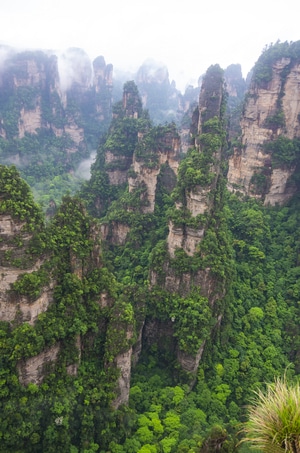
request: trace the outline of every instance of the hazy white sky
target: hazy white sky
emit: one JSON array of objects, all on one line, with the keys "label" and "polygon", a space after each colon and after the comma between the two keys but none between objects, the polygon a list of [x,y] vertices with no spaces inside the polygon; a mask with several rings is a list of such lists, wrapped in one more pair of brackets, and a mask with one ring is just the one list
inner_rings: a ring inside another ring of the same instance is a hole
[{"label": "hazy white sky", "polygon": [[212,64],[218,64],[225,69],[230,63],[241,63],[244,76],[251,69],[265,45],[278,41],[295,41],[300,39],[299,0],[204,0],[146,0],[0,0],[0,43],[19,47],[63,50],[69,47],[82,47],[92,59],[99,55],[103,55],[107,63],[112,63],[115,68],[136,69],[148,58],[164,63],[169,69],[170,79],[175,79],[178,87],[183,89],[185,84],[196,80]]}]

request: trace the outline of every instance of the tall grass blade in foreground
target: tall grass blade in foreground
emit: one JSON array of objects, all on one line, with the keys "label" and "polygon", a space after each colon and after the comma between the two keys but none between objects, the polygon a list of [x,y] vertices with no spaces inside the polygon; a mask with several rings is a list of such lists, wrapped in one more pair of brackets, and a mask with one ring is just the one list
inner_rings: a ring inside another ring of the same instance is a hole
[{"label": "tall grass blade in foreground", "polygon": [[249,421],[244,425],[243,432],[247,435],[243,441],[251,442],[252,446],[264,452],[271,453],[289,452],[287,453],[300,453],[300,384],[288,384],[285,379],[278,379],[272,384],[268,384],[266,392],[257,391],[249,410]]}]

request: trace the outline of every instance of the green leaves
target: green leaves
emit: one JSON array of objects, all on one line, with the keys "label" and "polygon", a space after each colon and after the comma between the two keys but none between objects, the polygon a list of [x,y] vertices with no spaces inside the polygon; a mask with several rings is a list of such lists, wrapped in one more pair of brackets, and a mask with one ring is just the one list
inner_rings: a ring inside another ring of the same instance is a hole
[{"label": "green leaves", "polygon": [[184,351],[193,354],[197,353],[204,340],[209,336],[212,319],[212,311],[209,305],[207,298],[203,297],[195,290],[186,298],[175,298],[174,300],[175,304],[172,313],[172,317],[174,320],[174,326],[175,336],[178,338],[179,348]]},{"label": "green leaves", "polygon": [[300,153],[300,141],[298,138],[290,139],[286,137],[281,135],[275,141],[268,142],[264,145],[264,149],[267,153],[271,153],[272,157],[272,166],[275,168],[282,168],[294,166],[299,161]]},{"label": "green leaves", "polygon": [[32,193],[27,183],[21,178],[19,173],[15,166],[8,167],[0,164],[0,214],[10,214],[14,218],[22,222],[26,222],[23,229],[28,231],[32,231],[41,227],[43,220],[43,216],[41,211],[34,201]]},{"label": "green leaves", "polygon": [[49,281],[49,277],[44,269],[38,271],[34,271],[30,273],[21,275],[16,282],[12,285],[12,289],[21,295],[28,296],[31,300],[35,300],[40,295],[43,288]]}]

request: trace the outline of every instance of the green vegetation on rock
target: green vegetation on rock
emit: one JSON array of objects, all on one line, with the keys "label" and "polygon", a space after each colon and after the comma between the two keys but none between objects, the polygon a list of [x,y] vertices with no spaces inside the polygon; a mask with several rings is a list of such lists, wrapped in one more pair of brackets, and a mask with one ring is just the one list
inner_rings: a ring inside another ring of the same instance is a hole
[{"label": "green vegetation on rock", "polygon": [[[90,179],[76,196],[66,195],[47,223],[34,201],[28,185],[21,178],[15,167],[0,166],[0,214],[23,224],[21,233],[7,240],[1,231],[1,280],[12,267],[17,276],[8,293],[1,293],[0,307],[17,308],[14,321],[0,321],[0,453],[92,453],[250,453],[248,442],[241,443],[241,425],[248,417],[247,407],[254,391],[286,373],[289,384],[288,389],[296,395],[288,414],[295,412],[295,426],[298,422],[297,403],[300,368],[299,299],[300,200],[297,194],[285,206],[267,207],[257,200],[227,193],[222,159],[226,146],[224,98],[222,92],[222,71],[216,65],[208,73],[211,84],[204,100],[213,104],[202,117],[201,130],[193,138],[194,144],[180,163],[177,177],[168,162],[159,167],[158,151],[172,151],[171,138],[179,138],[174,124],[154,127],[141,107],[136,88],[131,81],[125,87],[128,103],[115,106],[111,127],[101,141]],[[266,152],[272,154],[274,167],[298,166],[298,142],[283,136],[266,145]],[[204,233],[194,250],[178,246],[170,256],[168,237],[170,220],[186,241],[187,233]],[[147,212],[147,183],[139,183],[139,175],[131,167],[134,157],[145,172],[157,171],[154,212]],[[196,192],[206,196],[206,211],[193,216],[187,198]],[[295,448],[298,432],[293,428],[291,436],[284,431],[279,447]],[[261,398],[264,404],[274,401],[280,389],[269,385],[267,395]],[[251,183],[265,192],[265,174],[256,174]],[[125,173],[124,183],[113,185],[110,178],[115,170]],[[14,261],[27,250],[32,259],[26,267]],[[40,359],[42,364],[30,378],[27,366]],[[38,309],[43,301],[48,309],[27,317],[27,313]],[[23,102],[31,103],[30,92],[23,92]],[[128,176],[137,182],[129,191],[127,181]],[[130,379],[129,401],[122,398],[128,389]],[[218,87],[219,98],[213,97],[213,90]],[[26,138],[33,147],[34,136]],[[117,406],[118,397],[126,404]],[[251,418],[247,427],[253,428]],[[218,105],[219,116],[214,113]]]}]

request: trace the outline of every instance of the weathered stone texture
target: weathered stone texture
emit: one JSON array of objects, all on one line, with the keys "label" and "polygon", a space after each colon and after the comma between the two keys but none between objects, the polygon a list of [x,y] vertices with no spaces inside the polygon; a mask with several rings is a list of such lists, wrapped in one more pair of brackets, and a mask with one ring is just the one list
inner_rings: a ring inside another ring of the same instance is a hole
[{"label": "weathered stone texture", "polygon": [[[286,78],[282,75],[291,62],[289,58],[282,58],[273,65],[272,79],[266,87],[259,87],[253,82],[251,86],[241,121],[242,137],[241,135],[241,148],[235,148],[233,156],[229,159],[228,182],[228,188],[232,191],[238,191],[244,194],[264,199],[264,204],[284,204],[295,192],[295,188],[287,183],[295,168],[271,168],[272,155],[264,152],[263,145],[283,135],[291,139],[300,136],[299,116],[300,112],[300,66],[297,62],[290,68]],[[270,167],[270,174],[268,178],[268,184],[267,193],[261,193],[256,191],[251,182],[253,175],[258,172],[263,171],[265,167]],[[270,128],[266,126],[266,119],[277,112],[280,104],[285,118],[285,127]]]}]

